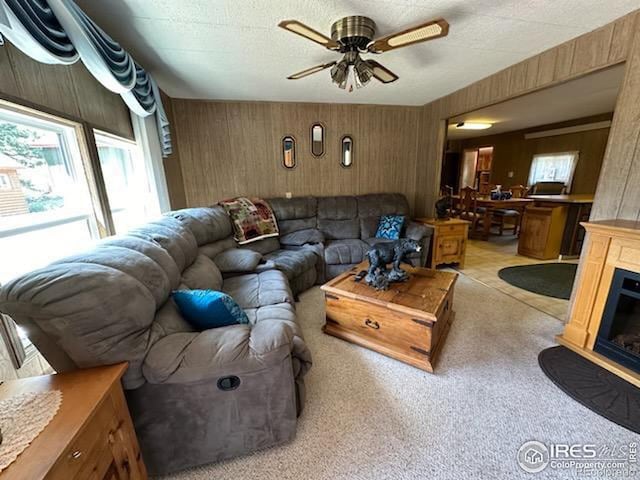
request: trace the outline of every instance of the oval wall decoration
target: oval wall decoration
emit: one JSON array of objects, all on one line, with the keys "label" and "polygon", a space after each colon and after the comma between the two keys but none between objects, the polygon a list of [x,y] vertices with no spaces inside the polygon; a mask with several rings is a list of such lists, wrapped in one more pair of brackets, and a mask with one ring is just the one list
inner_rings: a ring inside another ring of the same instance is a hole
[{"label": "oval wall decoration", "polygon": [[311,127],[311,151],[312,155],[318,158],[323,156],[325,152],[325,129],[323,124],[319,123],[314,123]]},{"label": "oval wall decoration", "polygon": [[351,168],[353,161],[353,138],[349,135],[344,135],[341,140],[341,166],[344,168]]},{"label": "oval wall decoration", "polygon": [[283,156],[282,161],[283,166],[287,169],[292,169],[296,167],[296,157],[295,138],[292,136],[288,135],[283,137],[282,142],[282,152]]}]

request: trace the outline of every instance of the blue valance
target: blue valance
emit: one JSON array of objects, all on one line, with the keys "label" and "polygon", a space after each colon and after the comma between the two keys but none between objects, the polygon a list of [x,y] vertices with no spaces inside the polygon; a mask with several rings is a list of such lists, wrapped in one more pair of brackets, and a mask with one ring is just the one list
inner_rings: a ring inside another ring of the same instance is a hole
[{"label": "blue valance", "polygon": [[78,60],[78,54],[74,46],[45,0],[0,0],[0,32],[13,44],[22,51],[41,63],[56,64],[72,64]]},{"label": "blue valance", "polygon": [[144,117],[155,114],[163,156],[169,155],[172,150],[168,119],[163,108],[159,90],[153,79],[124,49],[96,24],[71,0],[0,0],[0,33],[19,49],[36,61],[52,64],[71,64],[80,59],[97,80],[109,90],[120,94],[127,105],[135,114]]}]

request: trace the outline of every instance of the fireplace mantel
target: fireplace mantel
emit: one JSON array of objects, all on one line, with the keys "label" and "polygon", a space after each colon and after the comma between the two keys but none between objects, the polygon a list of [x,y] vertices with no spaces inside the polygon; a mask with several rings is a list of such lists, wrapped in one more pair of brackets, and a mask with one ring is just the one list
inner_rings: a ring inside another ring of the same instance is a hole
[{"label": "fireplace mantel", "polygon": [[588,238],[583,249],[582,267],[578,277],[574,300],[564,332],[556,338],[558,342],[639,387],[640,387],[640,374],[619,364],[595,351],[594,348],[616,267],[640,274],[640,222],[621,220],[604,220],[592,222],[582,223],[588,233]]}]

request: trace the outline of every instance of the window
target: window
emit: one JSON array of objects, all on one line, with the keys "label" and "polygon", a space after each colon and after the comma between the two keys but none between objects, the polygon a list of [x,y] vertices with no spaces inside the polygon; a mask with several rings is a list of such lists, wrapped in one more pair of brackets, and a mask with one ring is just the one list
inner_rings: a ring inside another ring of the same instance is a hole
[{"label": "window", "polygon": [[143,223],[151,218],[160,214],[160,209],[157,195],[142,155],[136,143],[122,138],[96,131],[95,136],[101,167],[116,233],[123,233],[135,226]]},{"label": "window", "polygon": [[0,190],[11,190],[12,186],[11,181],[9,175],[4,173],[0,173]]},{"label": "window", "polygon": [[[80,151],[79,137],[81,129],[79,125],[6,109],[0,107],[0,194],[0,283],[4,283],[14,277],[86,248],[99,237],[94,207]],[[9,188],[5,188],[7,177]]]},{"label": "window", "polygon": [[534,155],[530,171],[528,185],[532,186],[539,182],[561,182],[565,184],[567,194],[571,189],[571,185],[574,173],[579,156],[579,152],[575,151],[571,152],[567,152],[543,154]]}]

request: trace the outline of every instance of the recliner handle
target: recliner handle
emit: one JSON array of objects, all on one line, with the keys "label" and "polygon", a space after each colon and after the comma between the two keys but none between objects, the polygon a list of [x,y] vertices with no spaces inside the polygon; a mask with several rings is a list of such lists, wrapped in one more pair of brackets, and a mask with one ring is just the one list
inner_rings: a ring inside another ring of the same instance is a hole
[{"label": "recliner handle", "polygon": [[232,375],[233,376],[222,377],[218,379],[217,384],[218,389],[225,391],[231,391],[236,389],[240,386],[241,382],[240,378]]}]

